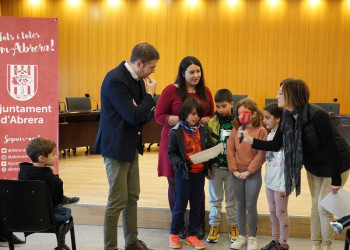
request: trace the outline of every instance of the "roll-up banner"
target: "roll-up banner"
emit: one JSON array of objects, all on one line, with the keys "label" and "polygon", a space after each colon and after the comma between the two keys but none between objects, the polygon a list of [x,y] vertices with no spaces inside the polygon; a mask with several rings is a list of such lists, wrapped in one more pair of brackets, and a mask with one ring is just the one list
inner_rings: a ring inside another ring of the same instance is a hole
[{"label": "roll-up banner", "polygon": [[[26,153],[26,147],[30,139],[40,136],[51,139],[55,141],[58,148],[58,116],[59,112],[58,93],[58,20],[54,18],[33,18],[11,17],[0,17],[0,131],[0,179],[17,179],[20,162],[32,162]],[[55,165],[58,169],[58,161]]]}]

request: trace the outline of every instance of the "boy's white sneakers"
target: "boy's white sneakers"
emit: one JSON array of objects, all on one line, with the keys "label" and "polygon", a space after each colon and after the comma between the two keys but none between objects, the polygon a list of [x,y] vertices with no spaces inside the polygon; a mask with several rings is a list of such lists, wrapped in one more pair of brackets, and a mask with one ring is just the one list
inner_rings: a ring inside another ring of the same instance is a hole
[{"label": "boy's white sneakers", "polygon": [[248,239],[248,245],[247,250],[256,250],[260,249],[258,247],[258,243],[256,237],[252,236],[251,235]]},{"label": "boy's white sneakers", "polygon": [[239,250],[240,249],[246,246],[247,246],[247,237],[245,236],[239,235],[235,242],[233,242],[230,246],[231,249]]}]

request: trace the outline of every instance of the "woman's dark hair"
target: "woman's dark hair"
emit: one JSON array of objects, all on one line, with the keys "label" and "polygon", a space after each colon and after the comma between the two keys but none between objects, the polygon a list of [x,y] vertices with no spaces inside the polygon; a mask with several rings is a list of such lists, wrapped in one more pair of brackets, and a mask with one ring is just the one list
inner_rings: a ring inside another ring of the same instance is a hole
[{"label": "woman's dark hair", "polygon": [[199,68],[200,66],[201,73],[201,77],[198,84],[196,86],[196,93],[205,103],[208,107],[210,107],[209,106],[206,93],[205,88],[204,74],[202,66],[199,60],[195,57],[191,56],[186,56],[188,57],[183,58],[179,65],[177,77],[175,83],[179,84],[178,85],[178,94],[181,98],[183,102],[187,97],[188,99],[188,94],[187,87],[184,75],[188,67],[193,64],[198,66]]},{"label": "woman's dark hair", "polygon": [[237,115],[235,119],[234,120],[234,127],[237,128],[242,125],[241,124],[239,120],[238,111],[238,110],[241,106],[245,106],[244,107],[252,112],[256,112],[256,115],[253,119],[252,117],[251,123],[253,127],[257,127],[263,125],[263,115],[256,102],[256,101],[250,98],[244,98],[238,102],[235,111]]},{"label": "woman's dark hair", "polygon": [[187,98],[182,104],[182,105],[179,112],[179,120],[182,121],[186,121],[189,114],[192,112],[193,108],[195,108],[198,114],[199,118],[202,118],[203,114],[203,108],[200,102],[195,98]]},{"label": "woman's dark hair", "polygon": [[297,109],[299,109],[303,107],[309,102],[309,98],[310,94],[309,89],[307,85],[303,80],[295,78],[287,78],[280,83],[280,86],[284,86],[282,88],[282,94],[284,95],[285,101],[287,106],[291,106]]},{"label": "woman's dark hair", "polygon": [[278,103],[277,102],[273,102],[275,103],[272,103],[264,107],[264,110],[268,112],[276,118],[281,118],[283,111],[282,109],[278,107]]},{"label": "woman's dark hair", "polygon": [[221,89],[217,91],[215,95],[215,103],[224,102],[226,101],[230,103],[233,102],[233,99],[231,91],[227,89]]}]

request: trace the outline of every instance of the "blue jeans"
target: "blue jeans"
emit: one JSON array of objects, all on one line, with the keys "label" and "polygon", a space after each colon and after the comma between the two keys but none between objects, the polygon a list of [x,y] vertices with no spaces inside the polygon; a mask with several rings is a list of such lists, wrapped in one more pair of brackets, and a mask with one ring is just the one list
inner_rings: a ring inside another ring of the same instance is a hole
[{"label": "blue jeans", "polygon": [[106,208],[104,226],[104,250],[113,250],[117,249],[117,225],[120,213],[122,211],[124,236],[125,240],[125,244],[129,245],[138,241],[137,218],[137,202],[139,198],[140,190],[139,170],[138,159],[138,154],[136,151],[135,160],[132,162],[125,162],[105,157],[104,160],[106,167],[107,176],[109,184],[109,191],[108,202]]},{"label": "blue jeans", "polygon": [[188,236],[193,236],[197,235],[198,226],[200,221],[200,215],[201,205],[203,197],[205,178],[204,171],[199,173],[189,173],[189,180],[185,180],[180,178],[176,178],[175,191],[175,204],[172,215],[171,230],[170,229],[171,234],[178,235],[180,230],[181,225],[183,221],[185,211],[189,200],[190,204],[189,222],[188,229]]}]

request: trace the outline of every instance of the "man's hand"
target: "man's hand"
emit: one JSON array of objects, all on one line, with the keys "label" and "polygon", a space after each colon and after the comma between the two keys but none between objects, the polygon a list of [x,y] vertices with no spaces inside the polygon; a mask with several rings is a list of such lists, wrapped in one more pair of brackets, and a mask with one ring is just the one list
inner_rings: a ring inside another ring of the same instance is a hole
[{"label": "man's hand", "polygon": [[153,79],[150,77],[148,76],[144,78],[145,82],[146,89],[147,93],[152,94],[150,95],[154,96],[157,84],[157,82]]}]

